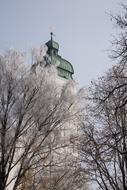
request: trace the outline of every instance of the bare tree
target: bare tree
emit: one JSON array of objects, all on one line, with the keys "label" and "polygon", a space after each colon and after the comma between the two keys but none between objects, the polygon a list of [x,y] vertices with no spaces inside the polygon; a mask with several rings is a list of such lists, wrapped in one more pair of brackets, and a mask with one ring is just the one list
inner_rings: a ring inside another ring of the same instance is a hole
[{"label": "bare tree", "polygon": [[86,116],[82,125],[84,133],[84,137],[81,145],[83,158],[87,171],[90,173],[92,180],[97,182],[101,189],[108,190],[122,190],[120,189],[127,190],[127,65],[125,62],[119,64],[115,66],[103,77],[99,78],[97,82],[93,82],[92,86],[89,90],[89,95],[87,98],[88,103],[87,107]]},{"label": "bare tree", "polygon": [[74,119],[79,110],[74,109],[75,101],[74,96],[68,95],[67,97],[68,85],[67,83],[60,88],[56,82],[55,83],[56,71],[54,67],[48,67],[44,69],[42,65],[36,68],[36,73],[31,71],[31,67],[25,63],[23,54],[15,51],[8,51],[5,55],[0,57],[0,190],[10,189],[14,190],[19,189],[39,189],[39,185],[46,174],[50,170],[50,166],[54,164],[51,158],[51,151],[54,152],[62,146],[66,146],[66,142],[62,144],[58,143],[58,135],[57,131],[60,131],[60,128],[67,123],[74,120]]},{"label": "bare tree", "polygon": [[112,21],[113,21],[118,33],[118,34],[114,39],[112,42],[113,50],[112,49],[111,53],[112,51],[111,58],[116,59],[120,63],[126,63],[127,59],[127,31],[126,33],[127,25],[127,4],[122,3],[120,4],[122,9],[121,12],[116,15],[115,16],[111,14],[110,16]]},{"label": "bare tree", "polygon": [[126,33],[127,25],[127,5],[121,3],[123,10],[122,8],[122,13],[116,16],[111,16],[117,27],[118,27],[119,33],[118,37],[113,41],[113,49],[111,57],[117,61],[117,64],[110,69],[104,76],[98,79],[98,81],[92,82],[91,86],[88,90],[88,95],[86,98],[88,103],[86,107],[86,115],[82,124],[82,126],[84,133],[84,137],[81,146],[85,170],[91,175],[92,183],[96,182],[100,189],[107,190],[127,190],[127,31]]}]

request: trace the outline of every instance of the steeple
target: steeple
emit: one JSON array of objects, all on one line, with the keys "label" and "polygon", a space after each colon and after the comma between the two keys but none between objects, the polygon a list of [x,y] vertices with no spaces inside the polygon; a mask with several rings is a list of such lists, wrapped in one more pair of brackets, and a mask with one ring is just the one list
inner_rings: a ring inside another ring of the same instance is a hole
[{"label": "steeple", "polygon": [[53,40],[53,34],[54,36],[53,32],[50,33],[51,37],[51,38],[46,44],[48,48],[47,54],[51,57],[51,64],[53,64],[57,66],[58,74],[61,77],[67,79],[72,79],[72,75],[74,74],[74,70],[72,64],[68,61],[64,59],[58,54],[59,48],[59,44]]},{"label": "steeple", "polygon": [[53,54],[57,55],[58,53],[59,48],[59,44],[53,40],[53,34],[54,36],[53,32],[49,33],[51,34],[51,38],[46,44],[48,48],[48,54],[51,54],[49,55]]}]

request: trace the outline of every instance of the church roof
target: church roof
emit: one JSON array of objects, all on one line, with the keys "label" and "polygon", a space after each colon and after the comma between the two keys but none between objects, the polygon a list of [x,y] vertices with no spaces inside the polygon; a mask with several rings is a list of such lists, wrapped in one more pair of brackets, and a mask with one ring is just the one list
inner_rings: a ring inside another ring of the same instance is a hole
[{"label": "church roof", "polygon": [[65,59],[63,59],[59,54],[58,56],[59,45],[58,43],[54,41],[52,37],[53,33],[51,33],[51,40],[49,40],[46,44],[48,48],[47,54],[51,57],[51,64],[55,64],[57,66],[58,74],[61,77],[68,79],[72,79],[72,75],[74,74],[74,70],[72,64],[68,61]]},{"label": "church roof", "polygon": [[57,50],[59,50],[59,44],[56,42],[52,40],[49,40],[46,44],[48,48],[53,48]]},{"label": "church roof", "polygon": [[74,72],[72,64],[68,61],[62,58],[60,58],[61,60],[60,59],[60,64],[61,65],[57,66],[65,70],[70,72],[70,73],[74,74]]}]

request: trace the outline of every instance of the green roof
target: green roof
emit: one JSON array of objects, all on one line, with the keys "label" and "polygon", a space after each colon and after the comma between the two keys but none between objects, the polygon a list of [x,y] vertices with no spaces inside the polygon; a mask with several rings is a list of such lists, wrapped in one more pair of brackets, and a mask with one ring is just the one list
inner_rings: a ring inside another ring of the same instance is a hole
[{"label": "green roof", "polygon": [[59,49],[59,44],[56,42],[52,40],[49,40],[46,44],[48,48],[51,48],[49,49],[53,48],[57,50]]},{"label": "green roof", "polygon": [[68,71],[73,74],[74,72],[73,68],[71,64],[71,63],[66,60],[62,58],[60,58],[60,65],[58,67],[67,71]]},{"label": "green roof", "polygon": [[53,55],[52,60],[52,64],[56,65],[57,66],[58,74],[59,76],[67,79],[72,79],[72,76],[74,73],[73,67],[71,63],[61,57],[62,56],[57,55]]},{"label": "green roof", "polygon": [[74,74],[74,70],[72,64],[68,61],[64,59],[59,55],[58,56],[59,44],[52,39],[52,33],[51,35],[51,40],[49,40],[46,44],[48,48],[47,54],[51,57],[51,64],[55,64],[57,66],[58,74],[61,77],[68,79],[72,79],[72,75]]}]

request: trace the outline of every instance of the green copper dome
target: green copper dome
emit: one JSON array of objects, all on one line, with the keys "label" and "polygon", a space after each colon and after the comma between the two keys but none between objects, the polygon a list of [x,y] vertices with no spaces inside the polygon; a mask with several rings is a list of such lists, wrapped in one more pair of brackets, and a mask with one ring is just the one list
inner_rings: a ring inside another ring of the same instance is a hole
[{"label": "green copper dome", "polygon": [[58,74],[60,77],[68,79],[72,79],[72,75],[74,74],[74,70],[72,64],[66,60],[64,59],[59,55],[58,56],[59,44],[52,39],[53,33],[51,33],[51,40],[49,40],[46,44],[48,48],[47,54],[51,57],[51,64],[53,64],[57,66]]},{"label": "green copper dome", "polygon": [[60,64],[58,67],[73,74],[74,72],[73,68],[71,64],[71,63],[66,60],[62,58],[61,57]]},{"label": "green copper dome", "polygon": [[51,40],[46,43],[46,44],[49,49],[53,48],[57,50],[59,49],[59,44],[57,42],[53,41],[51,41]]},{"label": "green copper dome", "polygon": [[57,66],[58,74],[59,76],[67,79],[72,79],[72,74],[74,74],[73,68],[72,67],[70,63],[66,61],[61,58],[61,61],[59,62],[61,62],[59,66]]}]

